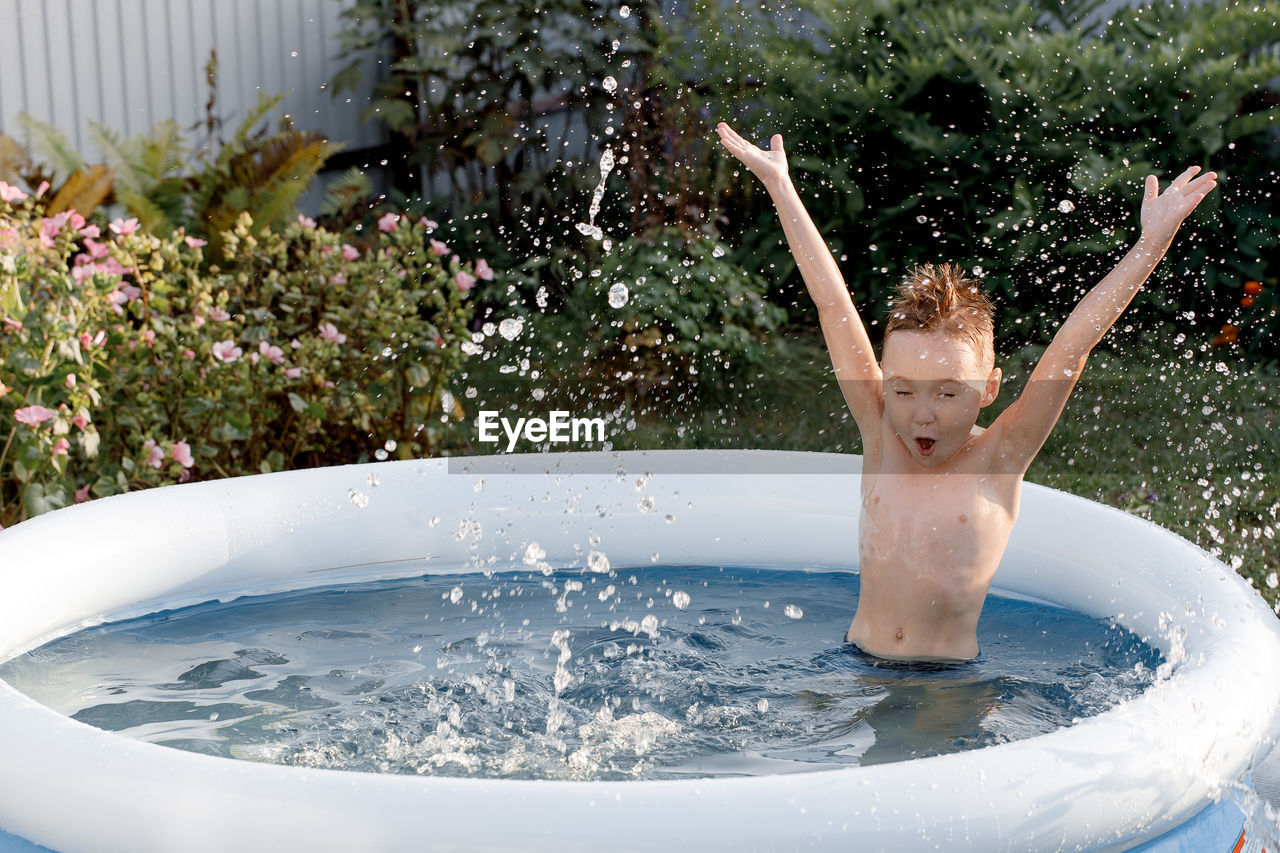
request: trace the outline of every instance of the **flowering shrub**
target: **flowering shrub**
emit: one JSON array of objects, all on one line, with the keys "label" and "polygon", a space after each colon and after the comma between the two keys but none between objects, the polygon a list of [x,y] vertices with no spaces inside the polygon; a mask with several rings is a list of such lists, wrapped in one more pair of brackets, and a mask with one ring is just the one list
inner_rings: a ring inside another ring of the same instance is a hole
[{"label": "flowering shrub", "polygon": [[95,225],[74,211],[43,217],[40,200],[0,182],[0,407],[0,523],[9,523],[71,502],[164,483],[366,459],[384,448],[402,457],[434,453],[449,440],[441,410],[450,374],[459,367],[472,309],[467,290],[494,273],[483,260],[465,264],[433,235],[436,223],[385,213],[371,235],[331,232],[302,217],[279,231],[257,232],[246,213],[222,236],[222,257],[205,259],[206,241],[180,233],[165,239],[140,231],[134,219]]}]

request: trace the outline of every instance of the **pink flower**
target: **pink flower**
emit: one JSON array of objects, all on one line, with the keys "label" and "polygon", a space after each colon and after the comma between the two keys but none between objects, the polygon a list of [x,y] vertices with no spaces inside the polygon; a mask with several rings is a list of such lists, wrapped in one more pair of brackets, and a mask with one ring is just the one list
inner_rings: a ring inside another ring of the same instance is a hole
[{"label": "pink flower", "polygon": [[141,333],[141,337],[144,343],[149,346],[153,346],[155,339],[155,332],[151,329],[146,329]]},{"label": "pink flower", "polygon": [[334,250],[334,247],[327,245],[322,245],[319,250],[321,254],[327,256],[333,254]]},{"label": "pink flower", "polygon": [[34,427],[39,425],[44,421],[55,417],[56,411],[40,405],[33,405],[23,408],[17,409],[14,414],[16,420],[21,423]]},{"label": "pink flower", "polygon": [[254,365],[258,364],[260,357],[259,353],[254,352],[250,352],[246,357],[249,362]]},{"label": "pink flower", "polygon": [[296,379],[301,376],[302,370],[300,367],[288,367],[284,372],[287,378]]},{"label": "pink flower", "polygon": [[300,349],[302,345],[295,337],[290,343],[291,348],[295,350]]},{"label": "pink flower", "polygon": [[230,319],[230,315],[223,308],[217,307],[208,312],[210,319],[219,322],[224,322]]},{"label": "pink flower", "polygon": [[199,329],[205,324],[206,318],[200,314],[193,314],[192,324],[194,329]]},{"label": "pink flower", "polygon": [[61,436],[55,444],[51,451],[51,455],[56,456],[61,455],[66,456],[69,449],[70,444],[67,438]]},{"label": "pink flower", "polygon": [[259,345],[259,352],[263,358],[265,358],[274,364],[278,365],[284,363],[284,354],[282,348],[270,344],[266,341],[261,341]]},{"label": "pink flower", "polygon": [[17,230],[12,228],[0,228],[0,249],[9,249],[20,245],[21,239]]},{"label": "pink flower", "polygon": [[299,224],[305,228],[315,229],[316,225],[316,220],[301,214],[298,217]]},{"label": "pink flower", "polygon": [[433,238],[430,241],[430,246],[433,253],[438,257],[447,254],[449,250],[446,244]]},{"label": "pink flower", "polygon": [[18,188],[18,187],[10,185],[4,181],[0,181],[0,200],[7,202],[19,202],[25,200],[29,195]]},{"label": "pink flower", "polygon": [[438,223],[425,217],[421,217],[418,224],[423,228],[429,232],[432,231],[438,227]]},{"label": "pink flower", "polygon": [[183,241],[193,249],[202,247],[207,245],[207,241],[202,239],[190,236],[186,236]]},{"label": "pink flower", "polygon": [[69,389],[75,387],[77,382],[76,374],[70,373],[66,376],[65,383],[65,387]]},{"label": "pink flower", "polygon": [[88,254],[91,259],[96,260],[103,258],[109,255],[109,250],[107,245],[99,242],[90,237],[86,237],[84,241],[85,245],[88,250]]},{"label": "pink flower", "polygon": [[342,244],[342,253],[344,260],[353,261],[359,258],[359,250],[349,244]]},{"label": "pink flower", "polygon": [[67,221],[72,230],[78,231],[85,227],[86,221],[82,215],[73,209],[68,211]]},{"label": "pink flower", "polygon": [[347,339],[346,335],[339,332],[332,323],[326,322],[321,325],[318,330],[319,336],[323,339],[338,344],[344,343]]},{"label": "pink flower", "polygon": [[95,225],[87,225],[80,229],[80,236],[96,240],[98,238],[102,236],[102,229]]},{"label": "pink flower", "polygon": [[190,349],[184,349],[182,354],[185,358],[190,359],[194,359],[195,355],[194,350]]},{"label": "pink flower", "polygon": [[233,363],[241,357],[243,350],[235,344],[233,340],[228,339],[213,344],[212,349],[212,355],[215,359],[228,364]]},{"label": "pink flower", "polygon": [[436,346],[439,347],[443,346],[444,341],[440,335],[437,332],[433,337],[433,341]]},{"label": "pink flower", "polygon": [[329,283],[335,286],[347,285],[347,279],[344,273],[338,272],[329,278]]},{"label": "pink flower", "polygon": [[121,237],[125,237],[129,236],[137,231],[139,226],[137,218],[131,218],[127,219],[117,219],[110,223],[110,230]]},{"label": "pink flower", "polygon": [[47,180],[43,180],[37,188],[35,194],[38,199],[43,196],[50,186],[50,182]]},{"label": "pink flower", "polygon": [[19,331],[24,327],[21,321],[13,319],[7,316],[5,316],[2,321],[6,331],[11,332]]},{"label": "pink flower", "polygon": [[77,504],[85,502],[89,500],[89,496],[90,484],[86,484],[74,492],[74,503]]},{"label": "pink flower", "polygon": [[456,273],[455,279],[458,289],[465,292],[471,289],[476,284],[476,277],[461,270]]},{"label": "pink flower", "polygon": [[400,218],[399,215],[389,212],[378,219],[377,224],[379,229],[384,232],[389,233],[394,231]]},{"label": "pink flower", "polygon": [[72,423],[82,431],[86,428],[89,422],[87,415],[83,410],[72,419]]},{"label": "pink flower", "polygon": [[494,272],[485,259],[478,259],[475,264],[475,277],[488,281],[494,280]]},{"label": "pink flower", "polygon": [[147,464],[151,467],[158,469],[162,467],[164,458],[164,454],[161,448],[157,446],[155,440],[149,439],[143,444],[143,449],[148,455]]},{"label": "pink flower", "polygon": [[194,459],[192,455],[190,446],[184,439],[174,443],[171,449],[170,454],[173,461],[177,462],[184,468],[191,468],[194,464]]}]

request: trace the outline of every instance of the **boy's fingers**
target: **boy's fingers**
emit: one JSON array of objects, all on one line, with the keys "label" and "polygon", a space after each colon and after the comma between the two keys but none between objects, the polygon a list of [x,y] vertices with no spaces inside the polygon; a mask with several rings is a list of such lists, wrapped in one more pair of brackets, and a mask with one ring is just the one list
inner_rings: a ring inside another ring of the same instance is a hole
[{"label": "boy's fingers", "polygon": [[1158,196],[1159,188],[1159,183],[1158,178],[1154,175],[1149,174],[1146,178],[1145,189],[1145,197],[1152,200]]},{"label": "boy's fingers", "polygon": [[1201,168],[1197,165],[1193,165],[1186,170],[1177,178],[1172,183],[1172,188],[1182,188],[1190,181],[1192,177]]},{"label": "boy's fingers", "polygon": [[783,149],[783,139],[781,134],[775,134],[771,137],[770,150],[781,152]]}]

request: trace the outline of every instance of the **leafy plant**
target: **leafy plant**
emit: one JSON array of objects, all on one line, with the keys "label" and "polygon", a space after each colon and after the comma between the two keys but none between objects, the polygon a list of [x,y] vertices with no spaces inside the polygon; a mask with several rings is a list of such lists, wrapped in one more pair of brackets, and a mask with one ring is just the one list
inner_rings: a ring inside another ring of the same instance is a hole
[{"label": "leafy plant", "polygon": [[447,393],[467,339],[475,280],[494,274],[485,262],[463,263],[437,236],[432,223],[384,212],[372,232],[331,232],[302,217],[279,230],[261,230],[243,213],[223,236],[223,252],[215,259],[199,237],[148,235],[135,220],[117,219],[104,230],[73,211],[42,217],[41,200],[0,182],[0,523],[6,524],[80,499],[177,481],[363,460],[387,451],[405,457],[442,452],[458,441],[450,426],[462,414]]},{"label": "leafy plant", "polygon": [[[756,38],[736,39],[762,85],[750,104],[725,103],[721,111],[763,142],[772,131],[786,134],[793,173],[820,230],[827,236],[860,305],[879,316],[884,289],[913,264],[946,259],[985,271],[988,287],[1003,298],[1006,336],[1036,341],[1051,330],[1070,305],[1114,264],[1123,247],[1135,239],[1142,177],[1153,171],[1169,181],[1191,163],[1218,170],[1223,187],[1187,226],[1142,299],[1165,320],[1212,330],[1234,314],[1242,281],[1273,277],[1280,243],[1268,190],[1277,177],[1272,140],[1266,132],[1280,117],[1280,99],[1269,85],[1280,73],[1279,4],[1156,4],[1115,10],[1098,23],[1096,1],[961,5],[934,0],[842,4],[799,0],[778,13],[792,25],[759,30]],[[768,198],[747,180],[722,200],[723,207],[744,213],[724,230],[744,265],[776,269],[794,296],[800,285]],[[1272,319],[1269,352],[1276,352],[1279,328]]]}]

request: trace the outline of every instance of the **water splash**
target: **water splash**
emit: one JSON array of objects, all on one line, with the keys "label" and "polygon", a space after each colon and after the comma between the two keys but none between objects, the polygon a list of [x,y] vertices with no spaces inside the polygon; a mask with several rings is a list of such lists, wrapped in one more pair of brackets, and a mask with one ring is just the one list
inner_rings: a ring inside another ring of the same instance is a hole
[{"label": "water splash", "polygon": [[604,195],[608,177],[615,165],[613,149],[606,147],[601,155],[599,167],[601,175],[600,181],[595,188],[589,210],[588,223],[577,223],[576,227],[579,232],[598,241],[604,240],[602,229],[594,224],[595,217],[599,214],[601,201]]}]

